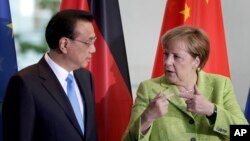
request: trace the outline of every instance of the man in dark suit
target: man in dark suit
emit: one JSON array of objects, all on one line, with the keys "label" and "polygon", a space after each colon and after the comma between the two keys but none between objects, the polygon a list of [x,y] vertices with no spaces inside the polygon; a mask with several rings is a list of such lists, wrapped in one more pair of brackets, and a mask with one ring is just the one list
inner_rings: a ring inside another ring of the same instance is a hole
[{"label": "man in dark suit", "polygon": [[[90,13],[78,10],[64,10],[54,15],[49,22],[46,29],[46,39],[50,49],[37,64],[32,65],[20,71],[10,79],[5,95],[3,106],[3,136],[4,141],[97,141],[97,135],[94,100],[94,88],[91,75],[89,71],[83,68],[87,66],[87,65],[93,54],[96,50],[94,43],[96,38],[92,23],[93,18]],[[73,76],[72,85],[69,89],[69,84],[66,80],[69,75]],[[73,103],[69,97],[73,91],[69,92],[73,88],[74,97],[76,101]],[[78,109],[77,111],[73,105],[77,105]]]}]

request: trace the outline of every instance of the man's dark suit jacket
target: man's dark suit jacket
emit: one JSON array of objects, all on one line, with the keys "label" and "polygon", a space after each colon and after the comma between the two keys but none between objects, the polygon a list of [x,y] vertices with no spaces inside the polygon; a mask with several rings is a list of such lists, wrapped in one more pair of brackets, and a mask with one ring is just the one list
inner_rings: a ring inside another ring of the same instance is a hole
[{"label": "man's dark suit jacket", "polygon": [[81,69],[74,71],[75,78],[80,90],[83,99],[85,115],[85,134],[82,133],[69,101],[61,85],[56,76],[43,57],[38,63],[24,69],[12,77],[9,83],[5,94],[5,98],[3,104],[3,133],[4,141],[97,141],[97,133],[94,100],[94,88],[90,72],[84,69]]}]

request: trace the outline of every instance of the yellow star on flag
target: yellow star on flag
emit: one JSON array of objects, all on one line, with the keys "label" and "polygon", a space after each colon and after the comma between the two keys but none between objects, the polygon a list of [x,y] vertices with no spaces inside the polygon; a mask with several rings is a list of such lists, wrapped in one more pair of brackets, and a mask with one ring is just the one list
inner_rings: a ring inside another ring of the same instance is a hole
[{"label": "yellow star on flag", "polygon": [[12,33],[12,38],[13,36],[13,28],[12,23],[10,23],[6,25],[7,27],[11,29]]},{"label": "yellow star on flag", "polygon": [[184,15],[184,21],[186,21],[190,16],[190,7],[187,6],[189,5],[185,4],[185,9],[182,11],[178,13],[180,13]]},{"label": "yellow star on flag", "polygon": [[12,29],[12,23],[10,23],[6,25],[8,28]]}]

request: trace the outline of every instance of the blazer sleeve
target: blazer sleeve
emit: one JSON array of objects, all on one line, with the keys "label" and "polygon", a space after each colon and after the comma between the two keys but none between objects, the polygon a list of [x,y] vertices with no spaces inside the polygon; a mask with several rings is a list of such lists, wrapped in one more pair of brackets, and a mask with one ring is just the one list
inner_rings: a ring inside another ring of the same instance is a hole
[{"label": "blazer sleeve", "polygon": [[33,133],[32,132],[34,127],[35,113],[35,106],[33,98],[31,92],[29,91],[29,87],[23,80],[20,76],[16,75],[10,79],[9,83],[7,87],[3,104],[3,140],[6,141],[32,141],[32,137]]},{"label": "blazer sleeve", "polygon": [[221,89],[222,93],[216,93],[218,94],[222,94],[223,92],[223,102],[217,101],[217,103],[215,103],[217,107],[217,115],[215,123],[213,129],[214,131],[229,137],[230,132],[230,125],[241,124],[248,124],[248,123],[237,101],[237,99],[234,93],[233,86],[230,79],[226,78],[224,82],[221,85]]},{"label": "blazer sleeve", "polygon": [[137,92],[137,96],[135,100],[135,102],[132,109],[132,112],[129,124],[127,129],[123,137],[123,141],[148,141],[151,131],[153,124],[145,135],[140,132],[141,115],[147,107],[150,101],[147,93],[147,86],[143,83],[141,83],[138,88]]}]

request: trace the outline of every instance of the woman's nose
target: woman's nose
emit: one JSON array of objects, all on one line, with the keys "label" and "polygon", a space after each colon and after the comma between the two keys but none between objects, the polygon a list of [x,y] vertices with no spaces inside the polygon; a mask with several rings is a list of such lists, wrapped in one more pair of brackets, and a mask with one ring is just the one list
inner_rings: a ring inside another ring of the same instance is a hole
[{"label": "woman's nose", "polygon": [[164,63],[167,67],[168,66],[173,64],[173,58],[170,54],[169,56],[165,56],[164,59]]}]

